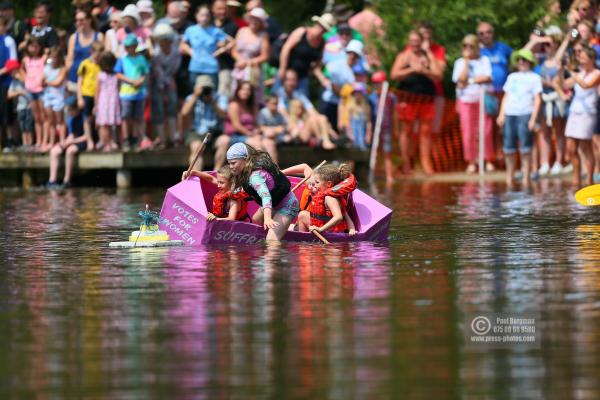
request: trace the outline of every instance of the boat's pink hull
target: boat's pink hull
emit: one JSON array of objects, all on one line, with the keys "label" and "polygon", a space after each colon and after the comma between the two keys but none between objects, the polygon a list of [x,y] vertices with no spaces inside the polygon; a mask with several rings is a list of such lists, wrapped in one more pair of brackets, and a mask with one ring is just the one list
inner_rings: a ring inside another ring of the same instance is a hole
[{"label": "boat's pink hull", "polygon": [[[166,231],[171,240],[183,240],[186,245],[245,243],[251,244],[266,238],[266,232],[261,226],[245,222],[223,221],[222,220],[209,222],[206,219],[212,199],[217,188],[196,178],[191,178],[168,189],[162,206],[161,213],[160,229]],[[357,235],[327,233],[323,235],[332,242],[375,241],[387,241],[392,211],[361,191],[356,189],[353,194],[354,211],[351,215],[356,222],[358,231]],[[290,232],[285,235],[284,240],[292,241],[318,242],[317,238],[312,233]],[[253,202],[249,202],[249,211],[250,215],[259,207]],[[289,177],[293,186],[300,178]],[[296,195],[300,198],[302,188],[298,188]]]}]

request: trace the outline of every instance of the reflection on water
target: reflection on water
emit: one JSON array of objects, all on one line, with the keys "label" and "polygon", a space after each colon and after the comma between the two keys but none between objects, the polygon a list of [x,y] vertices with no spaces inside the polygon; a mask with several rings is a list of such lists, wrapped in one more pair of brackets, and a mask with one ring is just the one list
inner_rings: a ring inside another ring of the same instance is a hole
[{"label": "reflection on water", "polygon": [[[380,188],[374,195],[395,209],[390,244],[359,243],[334,245],[302,244],[153,249],[108,249],[108,242],[125,238],[138,222],[136,213],[146,202],[159,209],[164,192],[81,190],[58,192],[0,192],[1,233],[4,240],[0,250],[0,398],[96,397],[107,398],[329,398],[333,399],[422,398],[440,399],[471,398],[600,398],[600,247],[600,219],[597,209],[579,207],[559,182],[544,182],[530,193],[506,192],[500,184],[407,183],[390,191]],[[533,348],[479,349],[464,346],[465,314],[481,312],[539,314],[542,345]]]}]

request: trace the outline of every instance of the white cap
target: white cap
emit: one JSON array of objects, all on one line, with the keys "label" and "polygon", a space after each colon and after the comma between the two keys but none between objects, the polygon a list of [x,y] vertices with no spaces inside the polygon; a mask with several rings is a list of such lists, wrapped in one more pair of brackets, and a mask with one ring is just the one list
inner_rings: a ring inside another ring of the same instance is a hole
[{"label": "white cap", "polygon": [[356,54],[360,57],[363,57],[364,53],[363,52],[363,48],[364,46],[362,42],[352,39],[348,44],[345,49],[346,53],[351,52]]},{"label": "white cap", "polygon": [[266,12],[263,8],[257,7],[258,8],[254,8],[249,12],[247,14],[248,17],[252,17],[256,18],[260,20],[264,23],[266,22],[268,18],[268,14]]},{"label": "white cap", "polygon": [[175,35],[175,32],[173,28],[168,24],[164,23],[159,23],[154,29],[152,33],[152,37],[157,40],[164,39],[174,39]]},{"label": "white cap", "polygon": [[135,19],[138,25],[141,23],[141,20],[138,9],[135,4],[128,4],[121,13],[121,19],[128,17]]},{"label": "white cap", "polygon": [[139,0],[137,3],[138,12],[142,13],[146,13],[153,14],[154,12],[153,8],[153,4],[151,0]]}]

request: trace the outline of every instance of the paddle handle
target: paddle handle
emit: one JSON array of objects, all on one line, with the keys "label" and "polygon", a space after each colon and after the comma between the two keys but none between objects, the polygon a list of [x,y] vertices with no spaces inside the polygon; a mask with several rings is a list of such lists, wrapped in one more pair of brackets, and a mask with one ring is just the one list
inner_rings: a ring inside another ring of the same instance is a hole
[{"label": "paddle handle", "polygon": [[201,145],[196,154],[192,162],[191,162],[187,171],[188,177],[191,172],[194,166],[201,155],[203,153],[207,143],[211,135],[212,134],[208,133],[207,134],[203,140]]},{"label": "paddle handle", "polygon": [[294,192],[295,191],[311,177],[315,170],[316,170],[322,166],[326,163],[326,160],[323,160],[318,166],[313,169],[311,173],[295,185],[291,190],[291,192]]},{"label": "paddle handle", "polygon": [[330,244],[330,242],[319,232],[315,230],[314,230],[311,232],[325,244]]},{"label": "paddle handle", "polygon": [[369,180],[371,183],[374,179],[374,172],[376,165],[377,156],[380,139],[381,129],[382,124],[383,120],[386,102],[387,95],[389,88],[389,82],[384,80],[382,87],[379,99],[377,110],[375,126],[369,161]]}]

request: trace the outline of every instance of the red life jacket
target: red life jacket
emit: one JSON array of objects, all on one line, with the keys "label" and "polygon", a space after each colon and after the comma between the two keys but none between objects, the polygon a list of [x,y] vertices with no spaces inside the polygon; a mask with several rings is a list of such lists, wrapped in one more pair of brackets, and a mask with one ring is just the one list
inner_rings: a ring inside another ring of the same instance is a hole
[{"label": "red life jacket", "polygon": [[212,212],[216,217],[220,218],[224,218],[228,216],[228,209],[227,204],[230,199],[242,201],[239,209],[236,215],[236,219],[241,221],[249,218],[247,212],[247,203],[245,200],[248,196],[246,192],[240,191],[234,194],[230,191],[218,191],[215,195],[213,199],[213,203]]},{"label": "red life jacket", "polygon": [[[354,175],[350,174],[348,177],[331,188],[326,191],[326,195],[334,197],[346,199],[348,194],[355,190],[358,184],[356,179]],[[304,190],[303,190],[300,202],[300,209],[310,211],[310,207],[312,199],[312,194],[308,186],[305,186]]]},{"label": "red life jacket", "polygon": [[[325,197],[330,195],[325,191],[316,194],[312,196],[312,200],[310,205],[311,225],[321,227],[330,220],[333,216],[330,210],[326,208],[325,201]],[[331,232],[346,232],[348,229],[346,222],[343,218],[342,221],[327,230]],[[345,212],[346,208],[346,202],[344,198],[337,198],[340,202],[342,216]]]},{"label": "red life jacket", "polygon": [[312,194],[309,188],[306,186],[303,191],[302,194],[300,202],[300,210],[306,210],[310,211],[310,205],[312,198]]}]

